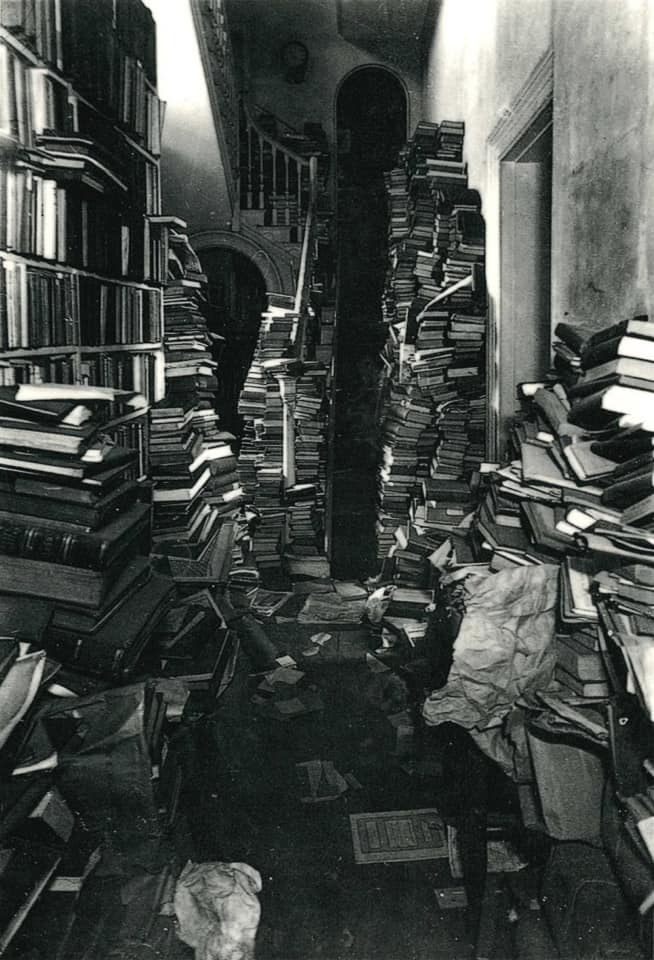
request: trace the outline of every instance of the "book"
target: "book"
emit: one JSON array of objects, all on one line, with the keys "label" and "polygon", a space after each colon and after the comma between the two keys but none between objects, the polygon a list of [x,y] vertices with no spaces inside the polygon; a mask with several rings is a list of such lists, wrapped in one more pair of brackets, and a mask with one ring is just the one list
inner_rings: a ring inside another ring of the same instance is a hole
[{"label": "book", "polygon": [[606,683],[607,679],[602,657],[599,651],[591,651],[572,636],[558,634],[556,639],[557,657],[557,664],[578,681],[585,683]]},{"label": "book", "polygon": [[116,515],[98,532],[79,532],[62,525],[58,527],[37,522],[32,518],[21,518],[17,515],[0,514],[0,555],[29,558],[70,566],[99,570],[115,562],[134,541],[149,532],[150,508],[148,504],[136,503]]},{"label": "book", "polygon": [[650,433],[642,429],[640,423],[629,427],[622,428],[603,439],[597,439],[593,440],[591,449],[596,453],[619,462],[623,462],[648,451],[654,451],[654,439]]},{"label": "book", "polygon": [[46,633],[45,642],[48,651],[68,666],[91,675],[116,679],[129,677],[136,667],[140,658],[155,632],[158,621],[165,613],[167,603],[174,594],[174,584],[169,578],[154,572],[149,581],[140,589],[130,594],[124,603],[118,605],[93,633],[75,633],[69,629],[52,625]]},{"label": "book", "polygon": [[[99,608],[85,608],[60,602],[49,608],[51,614],[50,623],[52,627],[77,633],[94,633],[105,623],[132,594],[140,590],[144,583],[150,578],[152,571],[148,557],[136,556],[127,563],[115,583],[110,589]],[[45,623],[40,635],[44,635]]]},{"label": "book", "polygon": [[[588,369],[580,379],[580,383],[592,383],[601,379],[627,377],[650,381],[654,381],[654,362],[636,357],[626,356],[620,356]],[[654,322],[648,325],[654,330]]]},{"label": "book", "polygon": [[626,508],[648,496],[654,488],[654,468],[647,467],[614,482],[602,491],[601,502],[605,505]]},{"label": "book", "polygon": [[609,696],[610,690],[608,683],[605,681],[586,681],[578,679],[561,665],[557,664],[554,675],[556,680],[563,686],[577,695],[588,698],[605,698]]},{"label": "book", "polygon": [[575,438],[574,441],[562,442],[562,451],[566,461],[579,483],[587,483],[612,476],[616,469],[616,462],[595,452],[593,440],[580,440]]},{"label": "book", "polygon": [[101,461],[95,463],[85,462],[78,457],[39,452],[33,453],[27,450],[18,451],[0,447],[0,465],[9,475],[30,474],[49,479],[53,477],[75,481],[84,481],[87,486],[101,486],[108,472],[122,469],[135,463],[138,455],[133,451],[116,445],[103,449]]},{"label": "book", "polygon": [[608,340],[612,340],[625,334],[634,336],[643,337],[647,339],[654,339],[654,323],[650,322],[647,315],[638,315],[632,318],[624,320],[595,332],[588,335],[586,339],[586,346],[593,347]]},{"label": "book", "polygon": [[16,399],[17,387],[1,386],[0,391],[0,417],[8,417],[34,421],[45,424],[50,423],[77,426],[81,426],[93,416],[93,411],[86,405],[76,400],[68,399],[35,400],[18,402]]},{"label": "book", "polygon": [[654,339],[625,335],[621,335],[609,339],[605,339],[585,346],[581,352],[581,360],[583,368],[587,370],[598,365],[606,363],[616,358],[629,357],[646,361],[654,361]]},{"label": "book", "polygon": [[77,603],[81,606],[96,608],[101,607],[110,589],[118,577],[127,558],[122,556],[110,566],[100,571],[70,566],[28,558],[0,555],[0,579],[4,592],[59,601]]},{"label": "book", "polygon": [[115,514],[132,506],[136,500],[139,491],[136,482],[127,479],[101,497],[93,497],[90,502],[83,502],[73,498],[71,488],[63,485],[41,484],[37,488],[42,495],[0,489],[0,509],[3,513],[32,518],[32,523],[37,524],[39,519],[62,524],[66,523],[75,528],[87,531],[96,530],[109,522]]}]

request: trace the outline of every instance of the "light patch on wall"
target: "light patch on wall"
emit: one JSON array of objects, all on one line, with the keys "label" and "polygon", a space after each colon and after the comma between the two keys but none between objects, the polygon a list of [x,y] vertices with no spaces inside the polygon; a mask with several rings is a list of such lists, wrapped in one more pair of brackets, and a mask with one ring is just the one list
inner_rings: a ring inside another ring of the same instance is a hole
[{"label": "light patch on wall", "polygon": [[145,0],[156,21],[157,39],[158,94],[166,103],[166,124],[164,128],[164,137],[168,125],[174,126],[177,134],[184,130],[192,131],[194,136],[200,136],[202,142],[209,143],[217,150],[217,142],[214,131],[209,99],[190,7],[188,0]]},{"label": "light patch on wall", "polygon": [[164,209],[187,220],[190,233],[225,226],[231,221],[232,212],[221,154],[189,0],[145,0],[155,19],[157,28],[158,94],[166,103],[162,143],[162,190]]}]

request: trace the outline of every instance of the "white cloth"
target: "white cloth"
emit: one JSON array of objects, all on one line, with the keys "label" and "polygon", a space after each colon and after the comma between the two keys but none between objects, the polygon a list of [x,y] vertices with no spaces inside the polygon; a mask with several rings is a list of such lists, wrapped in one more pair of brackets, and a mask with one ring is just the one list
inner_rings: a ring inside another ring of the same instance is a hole
[{"label": "white cloth", "polygon": [[215,862],[196,864],[188,862],[177,881],[174,902],[180,940],[195,949],[195,960],[254,960],[255,940],[260,917],[260,906],[257,895],[262,886],[261,876],[255,869],[245,863],[225,863]]}]

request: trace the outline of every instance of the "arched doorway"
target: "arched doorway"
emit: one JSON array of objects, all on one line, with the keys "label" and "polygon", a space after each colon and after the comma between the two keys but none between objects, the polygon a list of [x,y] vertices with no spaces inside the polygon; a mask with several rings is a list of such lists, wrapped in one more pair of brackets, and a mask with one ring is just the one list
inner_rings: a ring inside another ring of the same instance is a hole
[{"label": "arched doorway", "polygon": [[405,90],[400,80],[387,69],[375,66],[366,66],[355,70],[344,79],[338,92],[336,109],[339,186],[346,187],[355,184],[369,184],[372,177],[376,182],[383,172],[391,168],[395,162],[399,148],[405,143],[407,135],[407,99]]},{"label": "arched doorway", "polygon": [[198,249],[198,255],[207,278],[209,329],[225,338],[218,374],[217,406],[224,427],[241,437],[242,423],[238,415],[238,400],[255,350],[262,313],[267,307],[266,284],[257,266],[243,253],[222,246]]},{"label": "arched doorway", "polygon": [[334,463],[332,483],[332,560],[334,574],[345,578],[369,576],[377,571],[375,524],[376,477],[379,454],[377,415],[380,354],[386,332],[380,316],[386,266],[387,216],[383,174],[396,164],[398,151],[406,141],[407,97],[401,81],[389,70],[369,65],[351,73],[341,84],[336,101],[338,165],[337,229],[339,266],[338,321],[335,376],[336,385]]}]

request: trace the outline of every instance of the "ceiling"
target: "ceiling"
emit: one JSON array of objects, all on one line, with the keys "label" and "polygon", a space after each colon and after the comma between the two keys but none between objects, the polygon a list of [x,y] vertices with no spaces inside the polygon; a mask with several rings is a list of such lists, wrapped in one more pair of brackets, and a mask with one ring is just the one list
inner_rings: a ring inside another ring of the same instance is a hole
[{"label": "ceiling", "polygon": [[358,46],[374,50],[381,44],[421,39],[427,15],[433,0],[336,0],[339,34],[346,40]]}]

